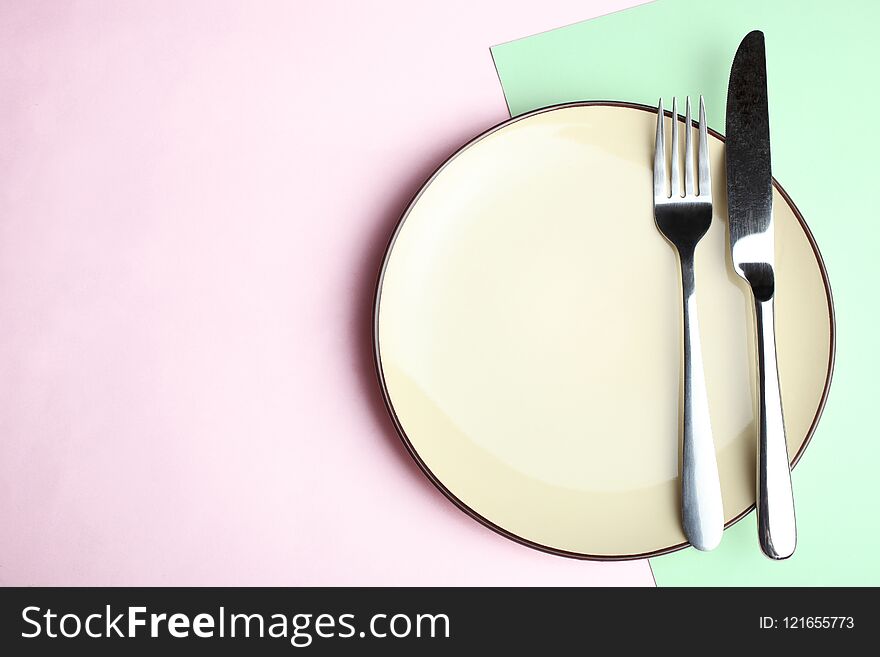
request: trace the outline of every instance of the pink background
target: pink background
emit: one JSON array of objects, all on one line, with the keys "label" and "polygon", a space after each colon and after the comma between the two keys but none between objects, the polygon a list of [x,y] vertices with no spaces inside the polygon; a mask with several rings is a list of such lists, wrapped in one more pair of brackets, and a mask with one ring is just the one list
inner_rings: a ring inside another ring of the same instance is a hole
[{"label": "pink background", "polygon": [[508,116],[488,46],[632,5],[632,0],[541,2],[167,2],[18,2],[0,1],[0,456],[0,583],[7,585],[654,585],[647,561],[605,564],[551,557],[505,540],[466,517],[431,486],[406,453],[392,428],[378,391],[370,355],[369,316],[375,278],[384,246],[405,203],[437,164],[470,137]]}]

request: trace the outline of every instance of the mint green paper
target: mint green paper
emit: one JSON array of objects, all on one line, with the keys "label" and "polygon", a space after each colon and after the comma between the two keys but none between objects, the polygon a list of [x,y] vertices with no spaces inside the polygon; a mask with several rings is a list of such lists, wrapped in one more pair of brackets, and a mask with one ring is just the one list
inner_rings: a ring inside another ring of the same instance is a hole
[{"label": "mint green paper", "polygon": [[754,513],[726,532],[721,547],[710,554],[687,550],[650,560],[658,585],[879,585],[880,571],[876,555],[880,552],[880,436],[876,413],[880,413],[878,303],[880,296],[880,218],[878,211],[880,162],[878,70],[880,66],[880,1],[812,2],[808,0],[659,0],[654,3],[494,47],[492,52],[512,115],[550,104],[585,99],[621,99],[655,105],[659,97],[705,95],[709,124],[723,133],[727,80],[733,55],[741,38],[753,28],[766,33],[774,174],[799,205],[823,252],[833,290],[837,320],[837,362],[829,400],[819,427],[793,476],[797,506],[799,542],[795,556],[786,562],[772,562],[761,555],[757,541]]}]

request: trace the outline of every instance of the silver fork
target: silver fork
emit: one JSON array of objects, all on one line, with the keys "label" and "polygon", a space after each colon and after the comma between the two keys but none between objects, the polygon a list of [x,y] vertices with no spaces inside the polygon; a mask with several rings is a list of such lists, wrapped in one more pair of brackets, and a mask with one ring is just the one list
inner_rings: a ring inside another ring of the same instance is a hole
[{"label": "silver fork", "polygon": [[677,251],[680,265],[683,296],[683,384],[682,427],[682,521],[685,534],[692,545],[700,550],[711,550],[719,544],[724,524],[721,491],[710,419],[701,351],[695,292],[694,260],[696,245],[710,227],[712,216],[712,201],[704,101],[701,95],[700,104],[698,154],[698,186],[694,180],[694,157],[692,151],[692,126],[690,100],[688,96],[685,116],[684,195],[681,191],[681,161],[679,151],[677,102],[673,98],[671,176],[667,175],[663,103],[659,100],[653,176],[655,221],[659,230]]}]

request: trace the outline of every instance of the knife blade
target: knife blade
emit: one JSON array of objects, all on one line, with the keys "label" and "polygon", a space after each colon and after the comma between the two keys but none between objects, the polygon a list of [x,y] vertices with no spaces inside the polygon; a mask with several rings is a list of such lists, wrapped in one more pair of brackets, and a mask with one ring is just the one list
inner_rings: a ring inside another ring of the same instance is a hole
[{"label": "knife blade", "polygon": [[753,287],[759,287],[762,298],[769,298],[773,293],[774,234],[772,228],[772,184],[765,47],[763,32],[753,31],[744,38],[737,51],[732,66],[728,91],[726,122],[726,157],[730,237],[734,265],[738,271]]},{"label": "knife blade", "polygon": [[726,163],[730,241],[734,268],[749,284],[754,298],[758,376],[758,397],[757,420],[758,444],[757,501],[759,542],[764,553],[772,559],[785,559],[794,552],[796,545],[796,525],[776,354],[774,306],[775,289],[772,181],[765,44],[764,33],[754,30],[743,39],[735,55],[730,76],[727,102],[725,159]]}]

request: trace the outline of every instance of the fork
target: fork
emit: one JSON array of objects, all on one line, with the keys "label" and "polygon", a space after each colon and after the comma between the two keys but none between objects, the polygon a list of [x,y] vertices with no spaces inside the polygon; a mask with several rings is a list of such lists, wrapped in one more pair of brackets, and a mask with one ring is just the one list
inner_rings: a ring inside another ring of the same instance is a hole
[{"label": "fork", "polygon": [[690,543],[699,550],[711,550],[719,544],[724,524],[721,491],[711,426],[701,351],[695,289],[695,248],[710,226],[713,215],[704,100],[701,95],[697,151],[698,181],[695,187],[690,97],[687,98],[685,123],[684,194],[681,190],[681,158],[679,154],[679,141],[677,103],[673,98],[671,141],[671,174],[667,175],[663,102],[659,100],[653,176],[654,214],[657,228],[676,250],[680,266],[683,300],[683,368],[681,508],[684,532]]}]

